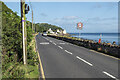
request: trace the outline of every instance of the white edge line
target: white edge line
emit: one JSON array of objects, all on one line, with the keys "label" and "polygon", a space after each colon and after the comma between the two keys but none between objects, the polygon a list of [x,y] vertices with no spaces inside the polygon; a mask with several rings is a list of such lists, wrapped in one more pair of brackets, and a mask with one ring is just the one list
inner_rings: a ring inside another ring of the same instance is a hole
[{"label": "white edge line", "polygon": [[77,58],[88,64],[88,65],[93,66],[92,64],[83,59],[78,56],[75,57]]},{"label": "white edge line", "polygon": [[119,79],[115,79],[117,78],[107,72],[103,71],[104,74],[108,75],[108,76],[117,80]]}]

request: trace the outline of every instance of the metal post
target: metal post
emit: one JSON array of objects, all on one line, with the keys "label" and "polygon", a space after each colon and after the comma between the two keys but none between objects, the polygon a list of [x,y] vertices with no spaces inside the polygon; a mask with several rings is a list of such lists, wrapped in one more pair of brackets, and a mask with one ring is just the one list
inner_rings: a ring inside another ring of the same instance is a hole
[{"label": "metal post", "polygon": [[0,80],[2,79],[2,2],[0,0]]},{"label": "metal post", "polygon": [[34,31],[33,28],[33,9],[32,12],[32,33]]},{"label": "metal post", "polygon": [[23,63],[26,64],[26,43],[25,38],[26,40],[25,32],[26,28],[25,30],[25,1],[23,0],[21,0],[21,16],[22,26],[23,38]]},{"label": "metal post", "polygon": [[80,38],[80,29],[79,31],[79,40]]}]

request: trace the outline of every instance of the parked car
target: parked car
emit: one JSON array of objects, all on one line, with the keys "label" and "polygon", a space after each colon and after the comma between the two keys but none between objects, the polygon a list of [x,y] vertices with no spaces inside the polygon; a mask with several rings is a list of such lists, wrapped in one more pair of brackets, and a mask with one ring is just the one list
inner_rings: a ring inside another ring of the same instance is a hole
[{"label": "parked car", "polygon": [[41,35],[43,36],[47,36],[47,33],[45,32]]}]

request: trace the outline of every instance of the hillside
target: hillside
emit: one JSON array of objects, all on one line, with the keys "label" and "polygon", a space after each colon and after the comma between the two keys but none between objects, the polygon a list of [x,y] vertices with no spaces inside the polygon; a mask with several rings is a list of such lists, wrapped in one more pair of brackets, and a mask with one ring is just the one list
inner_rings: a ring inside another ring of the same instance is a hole
[{"label": "hillside", "polygon": [[[26,78],[33,77],[32,73],[33,74],[37,76],[33,78],[38,78],[38,68],[37,70],[38,63],[38,59],[37,54],[34,49],[33,47],[35,47],[35,43],[34,39],[35,37],[35,35],[34,34],[38,32],[42,32],[49,29],[50,28],[54,31],[58,30],[56,29],[61,29],[61,30],[63,29],[57,26],[45,23],[40,23],[34,24],[34,30],[32,33],[32,23],[30,21],[26,21],[27,35],[27,67],[23,65],[23,57],[22,40],[22,32],[21,21],[21,17],[17,15],[17,13],[12,11],[10,8],[8,8],[2,1],[2,77],[5,78]],[[33,45],[30,44],[32,43]],[[33,44],[33,40],[34,42]]]},{"label": "hillside", "polygon": [[[33,39],[34,39],[33,37],[31,25],[32,23],[28,21],[26,22],[27,34],[27,66],[23,65],[23,55],[22,51],[23,53],[22,44],[22,32],[21,21],[21,17],[17,15],[17,13],[12,11],[10,8],[8,8],[2,1],[2,78],[28,78],[33,77],[33,74],[37,76],[34,76],[34,78],[38,78],[39,73],[37,68],[38,64],[38,59],[37,54],[33,49],[33,47],[36,47],[30,45]],[[35,46],[35,41],[34,44]]]},{"label": "hillside", "polygon": [[54,32],[57,31],[57,29],[62,30],[64,30],[62,28],[55,25],[50,24],[46,23],[38,23],[34,26],[36,27],[36,32],[40,32],[47,31],[50,27]]}]

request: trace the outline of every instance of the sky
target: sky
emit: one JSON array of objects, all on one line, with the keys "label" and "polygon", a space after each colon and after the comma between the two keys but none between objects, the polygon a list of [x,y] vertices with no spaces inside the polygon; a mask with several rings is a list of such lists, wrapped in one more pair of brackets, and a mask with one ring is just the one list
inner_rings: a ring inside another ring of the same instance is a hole
[{"label": "sky", "polygon": [[[47,23],[51,24],[56,25],[64,29],[69,33],[76,33],[80,31],[82,33],[113,33],[118,32],[118,2],[31,2],[32,8],[34,13],[34,23]],[[18,2],[5,2],[6,5],[15,12],[17,12],[20,17],[20,3]],[[78,22],[82,22],[83,24],[83,29],[81,30],[77,30],[77,24]],[[32,12],[30,11],[26,16],[28,21],[32,21]],[[30,2],[26,2],[26,3],[30,5]]]}]

